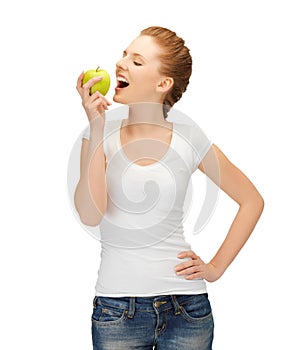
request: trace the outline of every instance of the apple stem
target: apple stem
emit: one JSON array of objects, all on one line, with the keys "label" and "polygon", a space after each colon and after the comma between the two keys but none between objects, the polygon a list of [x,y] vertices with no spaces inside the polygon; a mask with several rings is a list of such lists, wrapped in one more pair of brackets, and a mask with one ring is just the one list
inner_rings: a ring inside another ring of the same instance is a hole
[{"label": "apple stem", "polygon": [[100,68],[100,67],[99,65],[96,70],[97,72]]}]

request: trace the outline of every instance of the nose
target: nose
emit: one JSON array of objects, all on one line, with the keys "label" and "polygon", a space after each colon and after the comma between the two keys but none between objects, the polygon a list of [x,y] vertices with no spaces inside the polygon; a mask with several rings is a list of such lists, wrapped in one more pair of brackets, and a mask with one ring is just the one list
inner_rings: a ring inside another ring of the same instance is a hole
[{"label": "nose", "polygon": [[122,70],[127,70],[127,66],[125,62],[125,58],[124,57],[120,59],[116,64],[116,68]]}]

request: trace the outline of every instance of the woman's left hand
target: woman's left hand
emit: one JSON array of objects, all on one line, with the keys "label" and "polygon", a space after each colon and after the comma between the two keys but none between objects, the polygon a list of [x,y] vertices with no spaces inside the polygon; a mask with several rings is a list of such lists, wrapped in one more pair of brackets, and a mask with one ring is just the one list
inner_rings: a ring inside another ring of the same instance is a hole
[{"label": "woman's left hand", "polygon": [[213,282],[220,278],[222,274],[212,263],[204,263],[204,261],[192,251],[184,251],[178,254],[178,258],[182,259],[185,258],[189,258],[191,259],[175,266],[175,271],[178,276],[182,276],[186,275],[185,279],[190,280],[201,278],[209,282]]}]

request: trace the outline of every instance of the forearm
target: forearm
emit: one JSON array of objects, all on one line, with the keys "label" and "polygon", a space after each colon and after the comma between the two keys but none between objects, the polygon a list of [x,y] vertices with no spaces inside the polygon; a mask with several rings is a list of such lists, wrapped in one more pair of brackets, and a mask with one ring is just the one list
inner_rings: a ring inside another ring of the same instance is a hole
[{"label": "forearm", "polygon": [[81,173],[79,182],[75,192],[75,205],[82,222],[87,225],[94,226],[100,222],[105,212],[107,204],[106,174],[105,165],[105,158],[103,146],[103,124],[98,124],[96,125],[91,125],[90,132],[90,136],[86,155],[81,160]]},{"label": "forearm", "polygon": [[225,239],[221,246],[215,255],[210,262],[216,269],[221,276],[237,255],[248,239],[253,231],[260,217],[263,210],[264,204],[263,200],[259,193],[255,190],[250,195],[247,201],[240,205],[240,207],[237,213]]}]

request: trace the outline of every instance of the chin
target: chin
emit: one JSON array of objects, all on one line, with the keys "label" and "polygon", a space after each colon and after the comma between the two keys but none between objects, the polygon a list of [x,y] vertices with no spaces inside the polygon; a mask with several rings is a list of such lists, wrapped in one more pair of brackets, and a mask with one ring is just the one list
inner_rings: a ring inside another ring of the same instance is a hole
[{"label": "chin", "polygon": [[120,96],[116,93],[115,95],[114,93],[113,100],[115,102],[121,104],[125,104],[125,105],[133,103],[131,100],[125,97]]},{"label": "chin", "polygon": [[151,100],[143,98],[141,100],[139,97],[129,98],[126,93],[126,96],[120,95],[122,94],[115,93],[113,97],[113,101],[117,103],[126,105],[139,104],[148,103],[152,104],[154,103],[158,103],[160,102],[155,102]]},{"label": "chin", "polygon": [[114,102],[118,103],[122,103],[121,99],[122,100],[117,94],[114,94],[113,99]]}]

